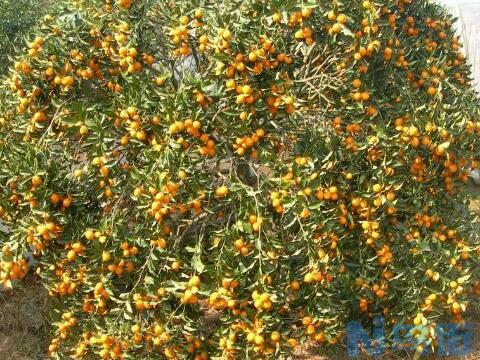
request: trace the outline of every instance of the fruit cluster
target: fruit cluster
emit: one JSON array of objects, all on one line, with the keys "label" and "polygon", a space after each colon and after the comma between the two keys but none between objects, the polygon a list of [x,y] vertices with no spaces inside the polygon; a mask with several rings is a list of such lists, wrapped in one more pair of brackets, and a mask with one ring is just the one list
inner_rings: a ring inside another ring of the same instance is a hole
[{"label": "fruit cluster", "polygon": [[426,0],[342,1],[147,0],[68,1],[58,12],[41,20],[32,41],[15,57],[0,91],[0,220],[9,230],[0,232],[0,283],[9,288],[29,271],[25,253],[34,251],[35,269],[55,301],[50,356],[57,359],[131,359],[288,358],[302,343],[336,344],[344,337],[346,324],[353,319],[369,326],[377,315],[384,316],[387,341],[399,321],[428,327],[428,335],[418,345],[435,347],[435,325],[445,320],[462,324],[471,296],[480,294],[478,261],[480,242],[464,186],[480,155],[480,103],[470,84],[470,71],[452,27],[452,19],[441,7]]}]

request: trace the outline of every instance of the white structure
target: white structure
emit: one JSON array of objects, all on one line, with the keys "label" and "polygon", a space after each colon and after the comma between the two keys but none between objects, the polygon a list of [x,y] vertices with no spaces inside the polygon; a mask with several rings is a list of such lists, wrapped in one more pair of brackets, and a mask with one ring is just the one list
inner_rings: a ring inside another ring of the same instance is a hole
[{"label": "white structure", "polygon": [[[475,87],[480,94],[480,0],[436,0],[446,6],[452,15],[458,18],[456,25],[457,31],[461,37],[465,53],[469,62],[472,66],[472,70]],[[480,185],[480,172],[477,170],[472,172],[471,176],[474,182],[478,185]]]},{"label": "white structure", "polygon": [[461,37],[462,42],[464,47],[464,51],[471,65],[476,89],[480,92],[480,0],[435,0],[444,5],[445,5],[453,16],[458,18],[456,25],[457,31]]}]

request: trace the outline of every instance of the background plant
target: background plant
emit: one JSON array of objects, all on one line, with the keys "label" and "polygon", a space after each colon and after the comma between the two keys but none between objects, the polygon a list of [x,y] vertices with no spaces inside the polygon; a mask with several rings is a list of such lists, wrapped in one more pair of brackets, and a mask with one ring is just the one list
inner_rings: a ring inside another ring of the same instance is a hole
[{"label": "background plant", "polygon": [[17,1],[7,0],[2,0],[0,3],[0,70],[3,74],[9,63],[8,55],[13,55],[16,49],[24,47],[25,43],[25,38],[30,32],[34,31],[37,22],[43,15],[55,8],[57,4],[47,0],[21,0]]}]

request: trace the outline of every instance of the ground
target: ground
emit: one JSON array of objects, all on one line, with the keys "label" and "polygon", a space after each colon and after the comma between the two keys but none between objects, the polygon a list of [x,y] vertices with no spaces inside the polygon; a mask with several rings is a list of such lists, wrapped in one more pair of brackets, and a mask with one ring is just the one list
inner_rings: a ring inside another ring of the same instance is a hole
[{"label": "ground", "polygon": [[[49,328],[47,315],[49,302],[48,296],[38,280],[32,275],[11,291],[0,291],[0,360],[42,360],[47,359],[46,352],[48,345],[48,336]],[[345,360],[349,359],[344,348],[340,347],[324,350],[307,345],[301,347],[292,360]],[[469,319],[473,326],[472,352],[468,355],[463,357],[448,357],[430,356],[425,359],[432,360],[480,360],[480,312],[475,312]],[[480,186],[469,185],[469,190],[472,195],[471,207],[480,214]],[[413,359],[413,354],[400,354],[384,355],[380,359],[391,360],[404,360]],[[359,360],[366,360],[371,358],[362,355]]]},{"label": "ground", "polygon": [[0,359],[5,360],[41,360],[46,359],[46,349],[48,346],[48,329],[49,329],[47,317],[48,299],[46,292],[38,280],[31,276],[21,283],[13,291],[0,291]]}]

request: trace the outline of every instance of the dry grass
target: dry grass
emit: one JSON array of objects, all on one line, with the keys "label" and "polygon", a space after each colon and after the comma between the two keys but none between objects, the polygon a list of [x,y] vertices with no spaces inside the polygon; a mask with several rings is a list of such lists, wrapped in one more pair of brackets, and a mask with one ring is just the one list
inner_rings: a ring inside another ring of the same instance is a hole
[{"label": "dry grass", "polygon": [[0,291],[0,360],[42,360],[48,358],[45,356],[48,340],[48,323],[47,318],[48,296],[39,281],[30,277],[11,291]]},{"label": "dry grass", "polygon": [[[38,280],[31,276],[11,291],[0,291],[0,360],[42,360],[47,359],[46,352],[48,345],[48,337],[49,327],[47,317],[49,299],[47,294]],[[328,348],[316,347],[306,343],[297,352],[292,360],[342,360],[353,359],[348,357],[344,346],[338,346],[334,348]],[[480,312],[470,317],[473,327],[472,351],[469,355],[462,357],[451,357],[429,356],[425,358],[432,360],[480,360]],[[477,211],[480,217],[480,187],[472,185],[468,188],[472,196],[471,208]],[[383,355],[380,359],[393,360],[412,360],[414,355],[405,353]],[[361,360],[374,359],[363,354],[357,359]]]}]

